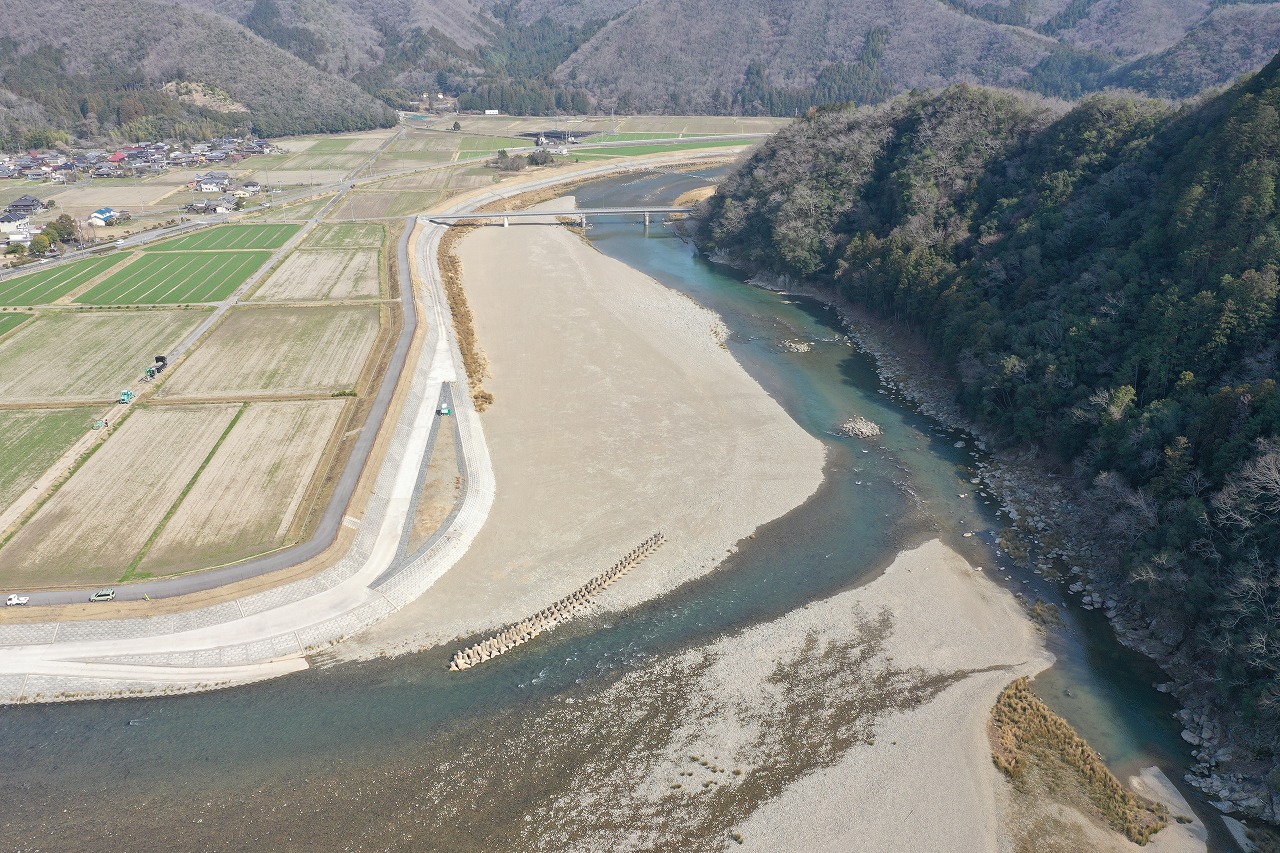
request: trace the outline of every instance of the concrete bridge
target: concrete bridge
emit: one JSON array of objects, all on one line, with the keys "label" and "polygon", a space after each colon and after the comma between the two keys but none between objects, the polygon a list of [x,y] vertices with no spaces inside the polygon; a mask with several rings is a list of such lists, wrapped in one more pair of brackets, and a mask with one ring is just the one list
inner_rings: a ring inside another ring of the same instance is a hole
[{"label": "concrete bridge", "polygon": [[588,217],[601,216],[641,216],[646,226],[650,224],[651,215],[663,216],[674,214],[689,214],[695,209],[691,207],[654,206],[650,207],[626,207],[582,208],[567,210],[508,211],[457,214],[425,215],[421,217],[423,222],[446,224],[478,220],[500,220],[504,228],[513,220],[554,217],[564,217],[578,219],[581,225],[585,227]]}]

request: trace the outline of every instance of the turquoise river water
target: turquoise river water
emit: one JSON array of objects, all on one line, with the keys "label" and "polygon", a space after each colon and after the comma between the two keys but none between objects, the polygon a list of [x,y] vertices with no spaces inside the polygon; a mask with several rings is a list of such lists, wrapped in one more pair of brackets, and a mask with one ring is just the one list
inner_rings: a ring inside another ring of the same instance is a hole
[{"label": "turquoise river water", "polygon": [[[870,580],[902,549],[938,536],[1014,591],[1063,605],[1064,625],[1048,638],[1059,663],[1036,679],[1035,689],[1103,753],[1119,775],[1155,763],[1178,781],[1190,759],[1168,698],[1151,687],[1166,678],[1150,662],[1116,644],[1103,618],[1065,602],[1058,585],[1002,565],[987,543],[999,525],[992,502],[970,484],[977,452],[969,438],[943,429],[888,392],[878,380],[872,359],[850,346],[834,313],[814,301],[762,291],[700,258],[693,246],[667,228],[620,223],[594,226],[589,235],[598,248],[719,312],[731,330],[730,351],[800,424],[828,445],[827,478],[811,501],[761,530],[713,574],[630,612],[585,619],[460,677],[445,672],[446,648],[394,660],[317,669],[261,685],[197,696],[0,709],[0,850],[402,850],[507,849],[504,834],[539,791],[502,781],[509,732],[564,696],[586,696],[654,658],[710,641]],[[576,191],[583,206],[666,203],[708,176],[654,174],[596,182]],[[832,430],[855,412],[879,423],[885,432],[873,450]],[[780,344],[791,339],[814,343],[808,352],[791,352]],[[1212,849],[1233,850],[1213,822]],[[1214,812],[1193,797],[1196,810],[1208,819]]]}]

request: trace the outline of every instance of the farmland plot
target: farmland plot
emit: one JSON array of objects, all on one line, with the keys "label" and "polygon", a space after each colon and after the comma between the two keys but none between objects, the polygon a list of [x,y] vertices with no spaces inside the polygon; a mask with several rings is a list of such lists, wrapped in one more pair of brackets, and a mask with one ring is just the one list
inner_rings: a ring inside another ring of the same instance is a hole
[{"label": "farmland plot", "polygon": [[378,248],[382,246],[386,235],[384,226],[378,223],[328,223],[318,225],[308,236],[300,248]]},{"label": "farmland plot", "polygon": [[253,301],[308,301],[374,298],[380,296],[380,251],[374,248],[343,250],[316,250],[296,251],[276,270],[253,297]]},{"label": "farmland plot", "polygon": [[447,196],[444,192],[382,192],[354,191],[347,194],[338,208],[329,215],[330,222],[350,218],[361,218],[365,219],[397,217],[426,211]]},{"label": "farmland plot", "polygon": [[333,195],[326,195],[315,199],[284,206],[268,208],[258,213],[251,214],[250,218],[262,221],[305,221],[319,213],[332,199]]},{"label": "farmland plot", "polygon": [[89,429],[93,409],[63,409],[59,410],[16,410],[0,411],[0,510],[6,508],[25,491]]},{"label": "farmland plot", "polygon": [[0,399],[7,403],[109,401],[138,379],[156,354],[165,354],[208,315],[202,311],[177,311],[62,313],[39,317],[0,342]]},{"label": "farmland plot", "polygon": [[152,252],[253,250],[281,248],[297,233],[301,226],[292,224],[254,224],[250,225],[223,225],[148,246],[145,251]]},{"label": "farmland plot", "polygon": [[0,578],[22,584],[65,584],[110,582],[122,578],[226,430],[239,407],[231,405],[144,408],[137,411],[32,518],[0,553]]},{"label": "farmland plot", "polygon": [[315,473],[315,469],[346,405],[342,399],[259,403],[249,405],[154,544],[139,568],[143,571],[158,574],[226,564],[290,544],[289,533]]},{"label": "farmland plot", "polygon": [[376,306],[336,306],[332,307],[242,308],[229,312],[225,321],[174,373],[160,391],[161,397],[235,398],[271,394],[331,393],[355,387],[369,352],[378,335],[380,311]]},{"label": "farmland plot", "polygon": [[111,254],[60,265],[31,274],[18,276],[0,283],[0,306],[32,306],[54,302],[94,279],[126,258],[127,254]]},{"label": "farmland plot", "polygon": [[269,251],[231,251],[227,252],[158,252],[144,254],[140,259],[117,271],[75,299],[75,303],[105,305],[180,304],[218,301],[226,298],[268,261],[273,254]]},{"label": "farmland plot", "polygon": [[15,329],[34,315],[29,314],[5,314],[0,316],[0,338]]}]

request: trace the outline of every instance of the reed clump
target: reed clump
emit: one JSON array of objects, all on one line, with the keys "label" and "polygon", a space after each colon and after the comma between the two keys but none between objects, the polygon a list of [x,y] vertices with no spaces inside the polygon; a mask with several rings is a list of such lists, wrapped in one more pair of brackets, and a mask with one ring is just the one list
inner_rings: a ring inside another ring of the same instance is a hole
[{"label": "reed clump", "polygon": [[1169,815],[1166,806],[1142,798],[1124,786],[1107,768],[1100,754],[1078,735],[1066,721],[1054,713],[1030,690],[1027,677],[1022,677],[1010,684],[999,697],[992,711],[990,730],[994,764],[1016,782],[1036,768],[1064,767],[1077,784],[1084,798],[1107,824],[1137,844],[1146,844],[1154,834],[1169,823]]},{"label": "reed clump", "polygon": [[483,411],[494,402],[494,396],[483,388],[483,380],[489,376],[489,364],[476,335],[473,316],[462,283],[462,263],[454,250],[457,242],[475,226],[451,227],[442,238],[439,246],[438,261],[447,301],[453,320],[455,332],[471,391],[473,403],[478,411]]}]

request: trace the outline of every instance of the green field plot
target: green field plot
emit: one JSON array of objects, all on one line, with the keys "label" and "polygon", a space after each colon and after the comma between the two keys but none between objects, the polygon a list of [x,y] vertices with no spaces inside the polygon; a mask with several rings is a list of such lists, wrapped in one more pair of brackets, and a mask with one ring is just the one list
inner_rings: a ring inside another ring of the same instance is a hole
[{"label": "green field plot", "polygon": [[107,305],[174,304],[216,301],[226,298],[272,257],[271,251],[241,251],[216,253],[185,253],[173,252],[145,254],[137,261],[116,272],[76,299],[76,303]]},{"label": "green field plot", "polygon": [[300,248],[380,248],[385,240],[385,227],[379,223],[327,223],[319,225],[310,233]]},{"label": "green field plot", "polygon": [[22,410],[0,411],[0,509],[6,508],[34,483],[77,439],[88,431],[93,415],[91,409],[63,409],[59,410]]},{"label": "green field plot", "polygon": [[728,140],[710,140],[701,142],[679,143],[664,145],[629,145],[606,149],[592,148],[585,146],[581,149],[583,154],[600,154],[609,153],[615,156],[629,156],[711,148],[743,146],[754,144],[749,140],[730,139]]},{"label": "green field plot", "polygon": [[92,258],[61,265],[34,273],[20,276],[0,283],[0,306],[20,306],[46,304],[63,297],[123,260],[128,255],[112,254],[105,256]]},{"label": "green field plot", "polygon": [[29,314],[6,314],[0,316],[0,337],[14,329],[33,316]]},{"label": "green field plot", "polygon": [[494,152],[503,149],[530,147],[534,144],[534,139],[524,138],[478,137],[466,137],[461,140],[460,151],[464,153]]},{"label": "green field plot", "polygon": [[151,252],[171,252],[184,251],[277,249],[283,247],[302,226],[291,224],[224,225],[159,243],[145,250]]}]

